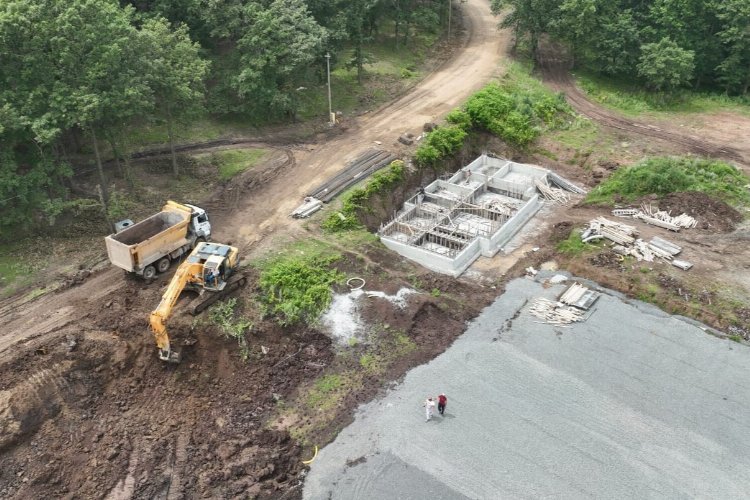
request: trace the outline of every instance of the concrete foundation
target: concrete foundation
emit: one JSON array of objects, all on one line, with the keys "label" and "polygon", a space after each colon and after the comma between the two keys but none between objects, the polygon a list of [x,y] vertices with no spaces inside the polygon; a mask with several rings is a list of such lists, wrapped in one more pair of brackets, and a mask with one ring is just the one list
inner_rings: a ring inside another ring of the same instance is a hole
[{"label": "concrete foundation", "polygon": [[431,270],[458,277],[481,255],[492,257],[530,220],[541,207],[543,202],[534,184],[535,180],[548,181],[550,170],[483,155],[445,180],[437,180],[425,187],[424,194],[418,194],[405,202],[402,210],[389,222],[382,226],[378,234],[386,246],[404,256],[417,262]]}]

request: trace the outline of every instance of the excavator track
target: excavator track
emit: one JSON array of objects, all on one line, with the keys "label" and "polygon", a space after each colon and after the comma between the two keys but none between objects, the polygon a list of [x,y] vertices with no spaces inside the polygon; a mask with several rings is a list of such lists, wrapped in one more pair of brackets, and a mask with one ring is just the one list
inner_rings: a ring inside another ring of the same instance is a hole
[{"label": "excavator track", "polygon": [[197,304],[193,304],[190,310],[190,314],[194,316],[199,314],[213,304],[225,298],[237,290],[244,287],[247,283],[247,277],[243,275],[234,275],[227,283],[222,291],[209,293],[204,299],[203,297],[199,298]]}]

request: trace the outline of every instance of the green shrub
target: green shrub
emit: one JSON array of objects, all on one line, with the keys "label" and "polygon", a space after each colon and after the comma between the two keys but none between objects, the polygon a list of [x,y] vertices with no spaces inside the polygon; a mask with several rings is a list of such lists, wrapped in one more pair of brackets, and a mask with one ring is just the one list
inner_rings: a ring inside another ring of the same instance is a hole
[{"label": "green shrub", "polygon": [[614,203],[616,196],[628,201],[651,194],[662,196],[673,192],[700,191],[734,205],[750,205],[750,193],[745,187],[750,181],[742,172],[722,161],[684,157],[655,157],[643,161],[635,165],[618,170],[605,181],[590,192],[586,199],[587,203]]},{"label": "green shrub", "polygon": [[343,280],[343,274],[331,268],[331,264],[339,259],[339,255],[285,255],[266,263],[260,274],[259,283],[261,291],[261,299],[266,313],[276,316],[280,325],[289,325],[304,321],[314,322],[331,302],[331,285]]},{"label": "green shrub", "polygon": [[562,96],[553,94],[538,86],[520,84],[510,80],[501,85],[493,83],[488,85],[470,97],[465,106],[466,112],[469,116],[473,125],[485,129],[513,145],[524,147],[531,143],[541,132],[543,126],[555,124],[559,116],[571,111]]},{"label": "green shrub", "polygon": [[417,149],[415,156],[415,160],[418,165],[423,166],[433,165],[440,159],[455,153],[463,146],[467,133],[462,127],[454,125],[442,127],[426,134],[422,143]]},{"label": "green shrub", "polygon": [[450,124],[457,126],[466,131],[468,131],[472,127],[472,123],[471,118],[467,112],[463,110],[459,109],[455,109],[446,116],[446,121]]},{"label": "green shrub", "polygon": [[396,160],[390,164],[388,168],[374,174],[368,183],[363,187],[354,189],[344,196],[341,210],[330,214],[321,225],[324,230],[330,232],[338,232],[362,228],[357,216],[358,211],[368,209],[367,204],[373,196],[388,193],[404,179],[404,161]]},{"label": "green shrub", "polygon": [[242,318],[235,319],[236,298],[230,298],[229,300],[217,303],[209,309],[209,319],[218,326],[224,335],[228,338],[232,338],[236,340],[240,351],[240,356],[244,362],[248,359],[250,353],[245,334],[252,326],[252,322]]}]

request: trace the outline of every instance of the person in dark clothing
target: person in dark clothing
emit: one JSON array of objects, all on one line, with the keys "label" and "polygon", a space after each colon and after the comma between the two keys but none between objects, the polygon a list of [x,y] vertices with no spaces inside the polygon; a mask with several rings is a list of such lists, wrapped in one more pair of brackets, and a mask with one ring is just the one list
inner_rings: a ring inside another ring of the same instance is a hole
[{"label": "person in dark clothing", "polygon": [[438,410],[441,415],[444,415],[444,413],[447,403],[447,398],[444,394],[440,394],[438,397]]}]

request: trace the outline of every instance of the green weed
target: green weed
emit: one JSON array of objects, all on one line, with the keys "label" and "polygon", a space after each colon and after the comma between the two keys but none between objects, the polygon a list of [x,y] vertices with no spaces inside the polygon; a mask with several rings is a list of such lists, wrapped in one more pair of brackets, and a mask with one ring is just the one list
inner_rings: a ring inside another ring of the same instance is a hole
[{"label": "green weed", "polygon": [[385,194],[404,179],[404,161],[396,160],[390,164],[388,168],[375,173],[364,187],[356,188],[345,194],[343,198],[341,210],[333,212],[325,219],[321,226],[326,232],[333,233],[362,228],[356,213],[361,210],[368,210],[367,203],[373,196]]},{"label": "green weed", "polygon": [[333,284],[343,281],[344,275],[330,266],[341,257],[325,246],[313,243],[300,247],[294,247],[283,254],[259,264],[261,271],[259,282],[264,312],[275,316],[281,325],[289,325],[304,321],[314,322],[330,303]]},{"label": "green weed", "polygon": [[260,149],[234,149],[232,150],[225,150],[216,152],[211,155],[212,162],[218,166],[220,179],[226,181],[238,174],[256,165],[266,154],[266,150]]},{"label": "green weed", "polygon": [[581,233],[579,229],[573,229],[568,238],[559,242],[556,247],[558,252],[571,256],[577,256],[591,249],[592,244],[588,243],[584,243],[581,239]]},{"label": "green weed", "polygon": [[616,197],[629,201],[649,194],[664,195],[674,192],[699,191],[714,196],[734,205],[750,205],[750,193],[745,186],[750,182],[747,176],[733,166],[721,161],[716,160],[676,157],[655,157],[641,162],[631,167],[619,169],[604,182],[591,191],[586,199],[586,203],[614,203]]},{"label": "green weed", "polygon": [[245,335],[248,330],[253,327],[251,322],[242,317],[236,318],[235,310],[237,303],[237,298],[230,298],[229,300],[217,303],[209,309],[209,317],[212,322],[217,325],[225,336],[236,340],[240,351],[241,360],[246,361],[249,357],[250,353],[248,344]]}]

